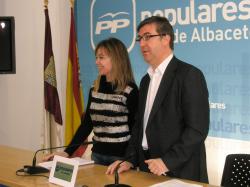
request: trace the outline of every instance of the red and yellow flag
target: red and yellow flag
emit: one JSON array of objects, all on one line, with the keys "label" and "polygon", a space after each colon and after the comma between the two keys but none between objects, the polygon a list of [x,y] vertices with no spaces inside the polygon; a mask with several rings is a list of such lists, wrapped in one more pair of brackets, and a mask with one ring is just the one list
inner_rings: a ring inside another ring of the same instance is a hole
[{"label": "red and yellow flag", "polygon": [[[78,57],[78,53],[76,37],[75,26],[74,16],[73,12],[73,8],[71,6],[71,24],[70,28],[69,49],[68,65],[67,78],[66,99],[66,103],[65,134],[65,142],[67,146],[70,142],[76,131],[81,123],[81,118],[83,114],[83,97],[81,84],[79,76],[80,69]],[[85,150],[81,149],[81,153],[77,154],[82,154]]]}]

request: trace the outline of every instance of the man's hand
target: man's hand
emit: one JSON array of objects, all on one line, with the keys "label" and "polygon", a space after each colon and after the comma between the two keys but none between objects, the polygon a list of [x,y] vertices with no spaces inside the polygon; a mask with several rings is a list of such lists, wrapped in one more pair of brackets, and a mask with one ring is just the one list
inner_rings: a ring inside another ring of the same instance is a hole
[{"label": "man's hand", "polygon": [[106,172],[106,174],[113,174],[118,166],[119,163],[120,165],[118,169],[118,173],[125,172],[123,171],[128,171],[129,169],[133,167],[133,166],[130,162],[124,161],[126,162],[121,163],[122,161],[120,160],[118,160],[112,163],[112,164],[108,166],[108,168]]},{"label": "man's hand", "polygon": [[145,163],[148,164],[148,167],[151,173],[152,172],[154,174],[159,175],[157,176],[163,175],[167,172],[169,171],[165,164],[164,163],[161,158],[156,158],[158,159],[153,159],[145,160]]}]

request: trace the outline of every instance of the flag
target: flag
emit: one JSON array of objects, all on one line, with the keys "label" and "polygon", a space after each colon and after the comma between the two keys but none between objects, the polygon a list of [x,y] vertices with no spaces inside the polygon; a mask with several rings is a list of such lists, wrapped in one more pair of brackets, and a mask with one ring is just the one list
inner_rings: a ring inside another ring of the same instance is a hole
[{"label": "flag", "polygon": [[44,121],[43,136],[42,134],[43,140],[43,147],[49,147],[60,146],[63,144],[62,137],[63,139],[62,126],[62,118],[60,105],[57,88],[57,84],[54,57],[52,47],[52,41],[50,23],[49,17],[48,10],[47,6],[45,6],[45,35],[44,58],[44,99],[45,111],[44,115],[45,119]]},{"label": "flag", "polygon": [[[83,97],[81,84],[79,76],[80,68],[78,58],[77,44],[75,28],[74,14],[72,6],[71,9],[71,23],[70,28],[69,47],[68,64],[67,77],[66,98],[66,102],[65,135],[65,142],[67,146],[70,142],[76,131],[81,123],[81,118],[83,114]],[[80,156],[84,153],[86,147],[80,146],[78,150],[75,153],[75,155]]]}]

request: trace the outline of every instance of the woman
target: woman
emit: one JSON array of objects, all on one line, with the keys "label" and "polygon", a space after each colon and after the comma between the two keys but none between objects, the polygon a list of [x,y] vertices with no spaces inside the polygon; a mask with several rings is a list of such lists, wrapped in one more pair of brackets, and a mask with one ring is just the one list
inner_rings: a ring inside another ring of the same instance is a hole
[{"label": "woman", "polygon": [[70,146],[71,145],[79,144],[85,140],[93,130],[94,134],[93,139],[94,144],[93,145],[91,158],[98,164],[109,165],[116,160],[121,160],[124,156],[125,151],[129,141],[137,107],[138,89],[135,83],[127,50],[124,44],[119,40],[115,38],[110,38],[100,42],[95,49],[96,63],[99,73],[99,74],[93,86],[90,90],[88,103],[84,119],[82,121],[68,148],[66,148],[64,152],[54,153],[46,157],[44,160],[48,160],[55,155],[60,155],[66,157],[71,156],[78,147]]}]

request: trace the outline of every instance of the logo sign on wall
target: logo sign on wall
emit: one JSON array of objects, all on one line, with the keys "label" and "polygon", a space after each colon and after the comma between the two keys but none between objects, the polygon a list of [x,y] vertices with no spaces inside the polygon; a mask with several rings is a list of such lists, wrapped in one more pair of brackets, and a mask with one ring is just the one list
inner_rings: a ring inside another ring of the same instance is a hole
[{"label": "logo sign on wall", "polygon": [[136,7],[135,4],[135,0],[115,0],[117,1],[111,0],[94,0],[91,2],[90,15],[90,23],[91,45],[94,50],[96,45],[100,40],[110,37],[110,36],[118,38],[122,38],[122,39],[130,52],[134,46],[135,42],[136,34],[136,22],[135,11]]},{"label": "logo sign on wall", "polygon": [[84,87],[84,94],[86,101],[88,98],[88,90],[96,77],[95,57],[93,50],[100,40],[110,37],[116,37],[123,41],[127,47],[130,56],[135,77],[138,84],[141,78],[146,72],[147,66],[140,53],[139,45],[135,44],[136,32],[136,27],[141,21],[150,16],[157,15],[167,17],[173,26],[175,35],[175,55],[182,60],[186,62],[194,65],[201,69],[206,78],[209,92],[210,112],[210,128],[209,135],[215,137],[231,138],[242,140],[250,140],[250,30],[250,0],[229,1],[225,0],[179,0],[173,1],[151,0],[97,0],[87,1],[77,0],[77,25],[80,65],[81,63],[81,77]]}]

